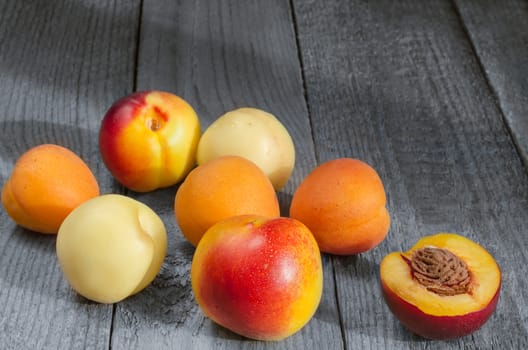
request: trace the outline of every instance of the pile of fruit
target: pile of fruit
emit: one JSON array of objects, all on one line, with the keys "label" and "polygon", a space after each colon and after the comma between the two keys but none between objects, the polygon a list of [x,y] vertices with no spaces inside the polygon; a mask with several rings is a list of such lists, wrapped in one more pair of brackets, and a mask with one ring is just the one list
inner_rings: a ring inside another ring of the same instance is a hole
[{"label": "pile of fruit", "polygon": [[[192,107],[182,99],[168,92],[146,91],[126,96],[112,105],[102,120],[99,136],[99,149],[105,165],[116,180],[132,191],[146,192],[179,184],[173,204],[175,219],[184,237],[195,247],[190,274],[195,299],[206,315],[219,324],[243,336],[264,340],[278,340],[290,336],[309,322],[318,307],[323,291],[322,253],[342,255],[358,254],[372,249],[384,240],[389,230],[390,222],[383,183],[373,167],[358,159],[340,158],[322,163],[310,172],[297,188],[292,198],[288,217],[281,217],[276,193],[286,184],[292,173],[295,161],[294,144],[286,128],[271,114],[255,108],[242,108],[231,111],[218,118],[202,134],[199,119]],[[33,231],[57,235],[56,250],[60,266],[72,288],[88,299],[103,303],[115,303],[141,291],[153,281],[162,266],[167,251],[167,237],[164,222],[151,208],[129,197],[116,194],[101,195],[97,180],[84,161],[71,151],[58,145],[45,144],[30,149],[20,157],[2,189],[2,203],[9,216],[19,225]],[[501,273],[493,257],[481,246],[459,235],[444,233],[425,237],[407,252],[388,254],[380,264],[381,289],[389,308],[409,330],[427,338],[446,339],[470,334],[484,324],[496,308],[501,284]]]}]

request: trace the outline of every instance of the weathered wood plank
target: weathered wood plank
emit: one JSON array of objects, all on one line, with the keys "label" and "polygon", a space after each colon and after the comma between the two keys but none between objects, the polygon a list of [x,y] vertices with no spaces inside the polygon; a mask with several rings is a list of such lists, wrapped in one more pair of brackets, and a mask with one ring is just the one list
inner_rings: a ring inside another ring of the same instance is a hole
[{"label": "weathered wood plank", "polygon": [[[448,346],[470,349],[489,348],[524,348],[528,346],[526,269],[528,258],[523,249],[528,243],[523,227],[528,218],[527,200],[528,180],[497,106],[455,10],[449,2],[391,1],[364,2],[360,1],[309,1],[293,0],[307,89],[307,96],[319,161],[345,156],[363,159],[376,168],[385,183],[392,220],[391,230],[387,238],[378,248],[356,257],[335,258],[337,292],[347,349],[411,348],[443,349]],[[497,312],[479,332],[459,340],[447,342],[430,342],[413,336],[402,328],[382,302],[379,287],[378,267],[382,257],[390,251],[407,250],[419,237],[439,231],[459,232],[481,243],[496,257],[503,270],[503,289]]]},{"label": "weathered wood plank", "polygon": [[[526,158],[525,122],[526,98],[522,93],[526,84],[526,2],[460,2],[380,1],[367,4],[357,1],[293,1],[307,90],[308,110],[304,95],[289,1],[144,1],[139,60],[134,66],[140,1],[0,1],[0,182],[5,182],[17,157],[29,147],[48,141],[67,146],[83,157],[99,179],[102,193],[121,191],[101,163],[96,141],[100,118],[113,101],[134,89],[165,89],[183,96],[196,108],[205,127],[228,109],[250,104],[271,111],[287,125],[297,146],[298,158],[294,177],[280,195],[284,215],[295,188],[317,162],[346,155],[366,160],[378,170],[385,183],[393,222],[389,237],[378,248],[356,257],[325,257],[325,298],[310,325],[284,342],[269,344],[242,339],[207,320],[197,307],[190,288],[189,271],[193,248],[183,240],[172,215],[172,203],[176,187],[143,195],[131,194],[158,211],[169,231],[169,254],[157,279],[144,292],[116,305],[114,320],[111,306],[95,304],[77,296],[63,279],[55,257],[54,237],[38,235],[15,226],[1,209],[0,214],[0,342],[1,349],[124,348],[350,348],[383,348],[442,349],[447,346],[471,349],[528,347],[528,314],[526,237],[523,230],[528,217],[527,200],[528,180],[502,117],[506,119],[520,153]],[[380,300],[377,268],[386,252],[408,248],[419,236],[443,230],[460,232],[483,244],[498,260],[503,272],[503,291],[497,311],[487,325],[473,336],[450,342],[427,342],[405,332]],[[313,125],[314,147],[308,114]],[[340,329],[340,319],[344,333],[344,345]]]},{"label": "weathered wood plank", "polygon": [[[315,165],[314,151],[304,96],[289,1],[233,1],[227,2],[205,1],[147,1],[143,5],[138,71],[137,90],[164,89],[180,95],[195,107],[205,129],[212,121],[225,112],[237,107],[250,106],[261,108],[275,114],[289,130],[296,144],[297,158],[296,169],[290,182],[279,194],[281,205],[285,216],[294,189],[308,170]],[[314,319],[302,331],[282,342],[270,344],[244,339],[215,325],[199,311],[191,291],[189,271],[194,249],[185,241],[174,220],[172,208],[176,187],[135,197],[152,206],[162,217],[170,234],[168,255],[160,274],[151,286],[139,295],[117,305],[111,345],[116,349],[145,348],[167,348],[204,349],[259,348],[306,349],[341,348],[342,340],[337,313],[331,262],[325,258],[325,280],[324,299]]]},{"label": "weathered wood plank", "polygon": [[528,95],[525,93],[528,89],[528,2],[518,0],[498,1],[463,1],[455,0],[456,5],[462,19],[470,37],[476,53],[497,98],[516,145],[526,166],[528,167]]},{"label": "weathered wood plank", "polygon": [[[97,132],[102,115],[115,98],[132,90],[138,10],[137,2],[123,1],[1,1],[0,6],[0,154],[0,176],[2,185],[9,175],[17,158],[30,147],[43,143],[56,143],[70,148],[84,159],[98,178],[102,192],[117,191],[115,185],[102,165],[97,146]],[[55,237],[41,235],[16,227],[2,208],[0,212],[0,280],[0,348],[5,349],[76,349],[84,348],[103,349],[109,346],[112,317],[112,306],[91,303],[75,294],[64,279],[55,255]]]}]

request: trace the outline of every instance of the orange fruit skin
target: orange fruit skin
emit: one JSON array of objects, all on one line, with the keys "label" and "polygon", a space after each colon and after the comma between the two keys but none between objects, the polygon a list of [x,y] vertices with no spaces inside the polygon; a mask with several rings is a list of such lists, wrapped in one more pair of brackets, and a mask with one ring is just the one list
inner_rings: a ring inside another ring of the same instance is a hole
[{"label": "orange fruit skin", "polygon": [[30,149],[19,158],[15,165],[11,175],[2,188],[1,202],[8,215],[19,225],[30,230],[47,234],[56,234],[62,222],[70,212],[83,202],[99,195],[99,187],[96,179],[91,171],[82,159],[68,149],[54,144],[43,144]]},{"label": "orange fruit skin", "polygon": [[204,163],[191,171],[177,190],[174,203],[174,211],[176,220],[185,238],[192,244],[196,246],[205,232],[216,223],[231,216],[244,215],[259,215],[273,218],[281,215],[278,201],[275,191],[271,182],[261,169],[252,162],[239,156],[223,156]]},{"label": "orange fruit skin", "polygon": [[361,160],[348,158],[339,158],[324,163],[315,168],[303,181],[299,186],[293,196],[290,208],[290,216],[304,223],[313,233],[322,252],[340,255],[349,255],[364,252],[378,245],[387,235],[390,225],[390,217],[386,206],[386,194],[380,177],[373,168]]}]

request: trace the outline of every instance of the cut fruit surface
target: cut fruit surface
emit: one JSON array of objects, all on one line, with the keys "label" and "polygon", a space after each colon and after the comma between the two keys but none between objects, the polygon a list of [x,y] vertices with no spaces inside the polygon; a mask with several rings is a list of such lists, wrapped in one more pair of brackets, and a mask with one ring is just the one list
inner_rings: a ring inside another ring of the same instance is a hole
[{"label": "cut fruit surface", "polygon": [[381,284],[385,299],[390,309],[406,327],[418,334],[430,338],[447,338],[461,336],[477,329],[486,321],[493,312],[498,300],[501,283],[501,272],[494,258],[480,245],[458,234],[442,233],[422,238],[408,251],[391,253],[382,260],[380,267]]}]

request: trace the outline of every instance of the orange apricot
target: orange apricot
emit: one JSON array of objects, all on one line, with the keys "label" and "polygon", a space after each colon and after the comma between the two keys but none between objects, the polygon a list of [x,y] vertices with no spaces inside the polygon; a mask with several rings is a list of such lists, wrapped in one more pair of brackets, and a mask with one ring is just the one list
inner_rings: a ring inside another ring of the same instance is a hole
[{"label": "orange apricot", "polygon": [[315,168],[301,183],[294,194],[290,208],[290,216],[302,222],[311,230],[323,252],[341,255],[357,254],[368,250],[379,244],[387,235],[390,224],[390,219],[386,206],[386,194],[380,177],[373,168],[361,160],[348,158],[339,158],[324,163]]},{"label": "orange apricot", "polygon": [[209,161],[192,170],[178,189],[175,197],[174,210],[176,220],[185,238],[192,244],[196,246],[205,232],[216,223],[231,216],[244,215],[258,215],[272,218],[280,216],[280,210],[278,200],[275,191],[271,182],[264,172],[254,163],[240,156],[223,156]]},{"label": "orange apricot", "polygon": [[83,202],[99,195],[99,186],[93,174],[83,160],[67,148],[52,144],[43,144],[30,149],[18,159],[9,178],[3,186],[1,198],[2,204],[9,216],[20,226],[40,233],[53,234],[57,233],[62,222],[70,212]]}]

